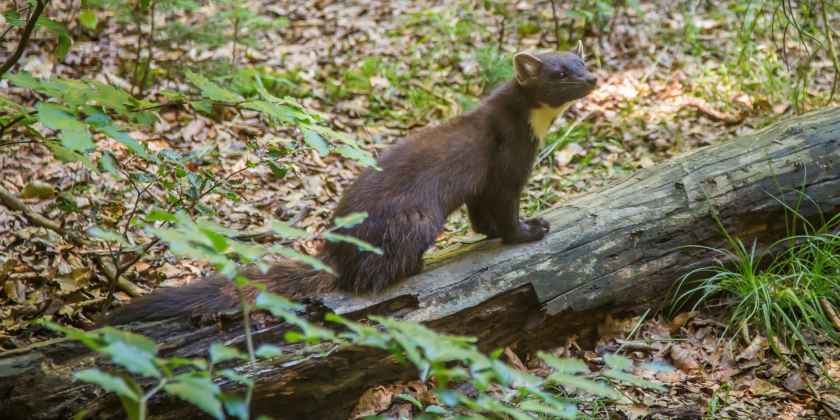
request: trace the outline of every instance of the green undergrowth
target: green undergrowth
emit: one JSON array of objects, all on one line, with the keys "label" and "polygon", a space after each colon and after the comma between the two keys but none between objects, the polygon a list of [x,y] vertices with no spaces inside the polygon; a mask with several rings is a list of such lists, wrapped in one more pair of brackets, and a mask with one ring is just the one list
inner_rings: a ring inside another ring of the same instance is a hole
[{"label": "green undergrowth", "polygon": [[[802,215],[803,206],[815,205],[802,191],[787,191],[799,197],[793,205],[781,199],[776,200],[785,207],[787,235],[766,247],[759,247],[757,241],[747,243],[728,233],[718,218],[718,223],[731,248],[727,249],[699,247],[719,254],[718,264],[694,270],[681,278],[677,284],[679,290],[686,290],[677,296],[675,308],[681,309],[694,302],[691,310],[706,308],[720,313],[720,318],[726,322],[725,335],[731,338],[742,337],[748,344],[760,336],[766,339],[773,352],[784,362],[808,356],[816,362],[821,361],[820,343],[829,342],[840,346],[840,322],[837,318],[837,308],[840,301],[840,214],[826,220],[820,212],[817,222]],[[834,382],[820,364],[821,373],[837,388]]]}]

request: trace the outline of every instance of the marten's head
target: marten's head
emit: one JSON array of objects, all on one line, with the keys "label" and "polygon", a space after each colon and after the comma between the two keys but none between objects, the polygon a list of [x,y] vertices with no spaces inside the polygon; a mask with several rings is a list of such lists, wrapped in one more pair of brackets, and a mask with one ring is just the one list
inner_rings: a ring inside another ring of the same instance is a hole
[{"label": "marten's head", "polygon": [[583,98],[595,89],[598,79],[587,70],[583,61],[579,55],[571,52],[563,51],[532,55],[525,53],[518,53],[513,60],[516,81],[521,86],[539,103],[538,107],[545,106],[552,108],[558,108],[577,99]]}]

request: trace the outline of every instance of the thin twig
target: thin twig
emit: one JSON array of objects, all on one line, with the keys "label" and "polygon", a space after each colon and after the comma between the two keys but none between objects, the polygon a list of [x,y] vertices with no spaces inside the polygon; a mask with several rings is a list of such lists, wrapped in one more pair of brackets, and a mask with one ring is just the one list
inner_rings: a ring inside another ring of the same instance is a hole
[{"label": "thin twig", "polygon": [[138,96],[142,96],[145,86],[150,69],[150,65],[152,60],[153,54],[153,46],[155,26],[155,9],[156,1],[150,5],[150,30],[148,42],[148,54],[143,73],[142,78],[138,87]]},{"label": "thin twig", "polygon": [[237,48],[239,33],[239,11],[238,8],[234,22],[234,33],[231,57],[230,66],[230,73],[231,77],[229,79],[228,88],[232,85],[233,80],[233,76],[236,63],[236,56]]},{"label": "thin twig", "polygon": [[[0,200],[5,205],[13,210],[20,211],[33,225],[52,230],[61,235],[69,238],[72,243],[78,247],[91,247],[92,243],[86,234],[63,228],[57,223],[32,210],[10,192],[2,187],[0,187]],[[117,278],[118,284],[121,289],[133,297],[137,297],[145,293],[142,289],[122,277],[115,277],[114,273],[107,266],[101,257],[97,256],[93,256],[93,260],[109,281]]]},{"label": "thin twig", "polygon": [[30,37],[40,16],[44,10],[49,0],[38,0],[34,10],[30,15],[25,26],[17,47],[14,53],[9,57],[6,60],[0,68],[0,77],[6,73],[10,68],[20,60],[27,45]]},{"label": "thin twig", "polygon": [[828,20],[825,1],[822,1],[822,15],[824,22],[828,44],[835,70],[834,78],[828,102],[831,103],[834,97],[837,84],[838,76],[840,73],[840,61],[838,58],[836,50],[833,42],[832,29]]},{"label": "thin twig", "polygon": [[552,15],[554,22],[554,26],[556,41],[556,47],[558,51],[561,47],[560,42],[560,31],[559,20],[557,16],[556,11],[555,0],[549,0],[551,7],[552,11]]}]

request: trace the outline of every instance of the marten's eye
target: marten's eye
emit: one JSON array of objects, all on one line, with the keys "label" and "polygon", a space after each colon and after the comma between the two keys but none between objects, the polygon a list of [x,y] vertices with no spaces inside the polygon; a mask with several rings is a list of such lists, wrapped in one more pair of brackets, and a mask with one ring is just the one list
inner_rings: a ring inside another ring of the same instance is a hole
[{"label": "marten's eye", "polygon": [[564,72],[560,72],[558,76],[561,80],[562,79],[566,77],[566,73]]}]

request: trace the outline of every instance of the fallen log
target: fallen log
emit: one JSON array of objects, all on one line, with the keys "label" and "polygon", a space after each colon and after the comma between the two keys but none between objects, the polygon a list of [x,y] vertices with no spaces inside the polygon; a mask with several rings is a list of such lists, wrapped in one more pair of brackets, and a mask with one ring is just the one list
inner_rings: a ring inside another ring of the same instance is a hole
[{"label": "fallen log", "polygon": [[[718,255],[703,248],[680,248],[687,245],[728,246],[717,219],[730,234],[765,245],[785,235],[786,220],[784,202],[795,203],[803,192],[811,199],[798,210],[804,217],[829,217],[840,213],[840,108],[827,108],[768,127],[753,134],[696,150],[653,166],[591,194],[574,199],[543,213],[553,230],[542,242],[507,247],[494,240],[465,244],[430,257],[426,271],[374,297],[330,295],[308,306],[305,317],[315,323],[329,310],[353,319],[374,313],[421,322],[441,332],[477,336],[483,350],[513,345],[517,351],[547,347],[560,342],[566,334],[585,334],[606,317],[634,315],[662,305],[674,281],[695,268],[712,265]],[[254,412],[282,419],[334,419],[347,417],[363,392],[371,386],[416,378],[415,372],[378,350],[354,348],[309,355],[304,363],[293,359],[306,351],[282,341],[289,325],[269,322],[254,336],[256,343],[269,342],[282,346],[290,356],[263,363],[256,379],[257,386],[253,401]],[[72,373],[93,366],[108,370],[114,367],[75,340],[59,339],[0,354],[0,419],[66,419],[84,408],[102,419],[125,418],[117,398],[71,378]],[[242,328],[236,317],[222,317],[220,322],[196,329],[187,320],[179,319],[131,327],[159,341],[162,357],[204,357],[210,344],[220,342],[244,347]],[[151,402],[150,411],[155,419],[203,418],[197,409],[173,397],[161,396]]]}]

